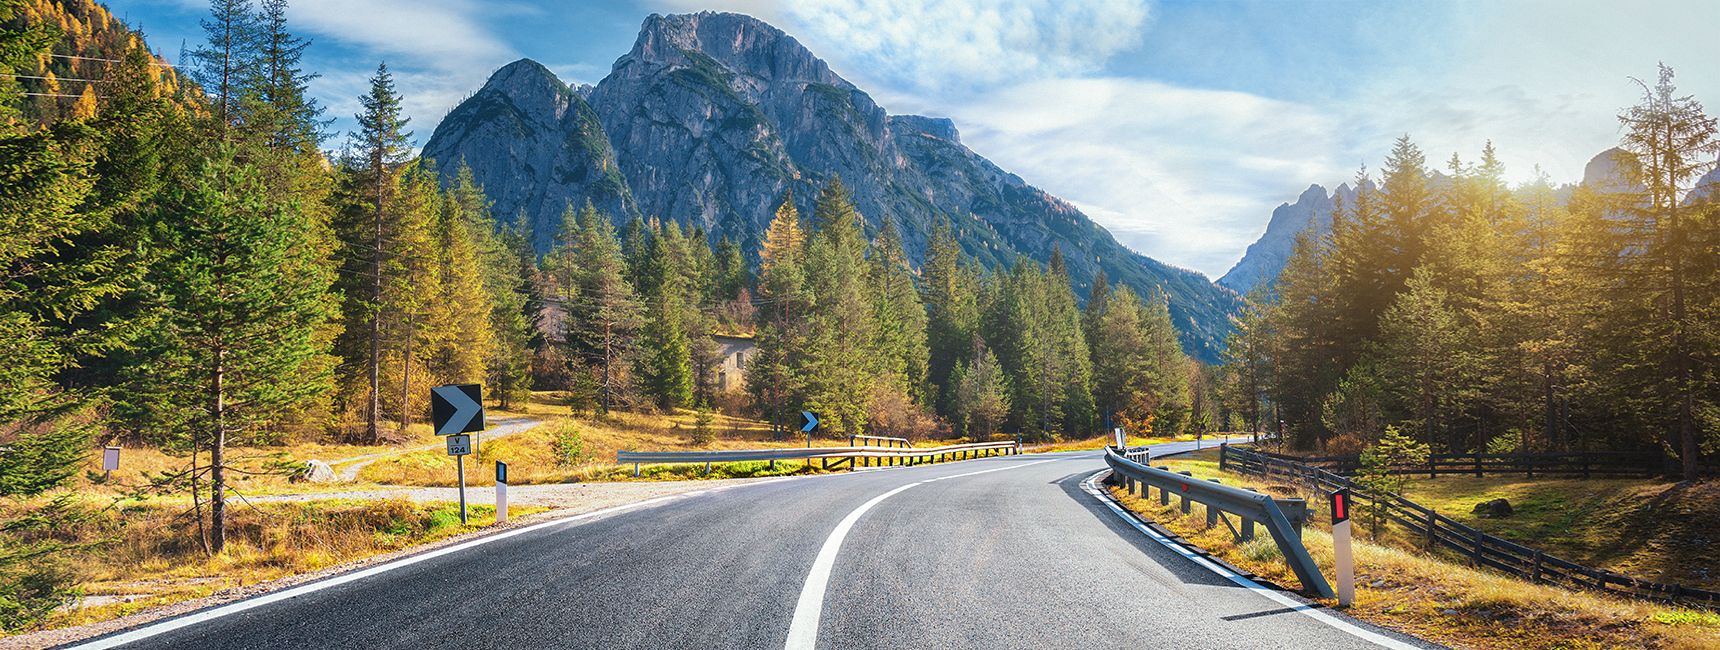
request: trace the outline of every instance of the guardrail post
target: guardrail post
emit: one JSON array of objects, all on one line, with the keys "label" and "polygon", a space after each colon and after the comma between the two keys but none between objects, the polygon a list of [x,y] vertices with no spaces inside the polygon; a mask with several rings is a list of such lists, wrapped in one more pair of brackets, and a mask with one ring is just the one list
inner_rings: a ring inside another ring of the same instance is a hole
[{"label": "guardrail post", "polygon": [[1241,532],[1240,537],[1242,541],[1248,541],[1254,539],[1255,533],[1255,523],[1252,519],[1242,518],[1241,525]]},{"label": "guardrail post", "polygon": [[634,463],[633,476],[638,478],[640,475],[640,467],[639,463]]},{"label": "guardrail post", "polygon": [[[1219,509],[1211,504],[1204,504],[1206,515],[1206,527],[1209,528],[1216,526],[1219,513]],[[1219,479],[1207,479],[1214,483],[1220,483]]]},{"label": "guardrail post", "polygon": [[[1190,501],[1186,491],[1188,489],[1184,485],[1184,491],[1179,495],[1180,499],[1180,509],[1183,514],[1188,514],[1191,512]],[[1184,476],[1192,477],[1192,473],[1187,471],[1179,472],[1178,473]]]},{"label": "guardrail post", "polygon": [[1220,447],[1219,470],[1220,472],[1226,471],[1228,455],[1229,454],[1228,443],[1221,443]]},{"label": "guardrail post", "polygon": [[1534,553],[1531,580],[1534,583],[1540,583],[1542,579],[1543,553],[1538,550]]},{"label": "guardrail post", "polygon": [[1475,474],[1476,477],[1483,477],[1483,472],[1481,455],[1479,452],[1474,454]]}]

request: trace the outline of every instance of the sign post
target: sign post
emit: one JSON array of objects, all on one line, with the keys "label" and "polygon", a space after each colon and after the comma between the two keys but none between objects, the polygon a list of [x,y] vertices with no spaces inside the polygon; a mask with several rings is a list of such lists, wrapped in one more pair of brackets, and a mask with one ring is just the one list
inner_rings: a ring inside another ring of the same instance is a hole
[{"label": "sign post", "polygon": [[[816,415],[807,410],[803,410],[802,415],[805,421],[801,431],[807,434],[807,448],[812,448],[812,432],[819,426],[820,422]],[[811,459],[809,456],[806,460],[807,469],[811,469]]]},{"label": "sign post", "polygon": [[507,472],[508,467],[505,462],[496,461],[496,517],[495,524],[506,523],[508,516]]},{"label": "sign post", "polygon": [[447,436],[447,454],[456,457],[461,520],[463,524],[468,523],[463,457],[472,453],[472,440],[468,434],[483,431],[484,425],[481,386],[476,384],[436,386],[431,390],[432,424],[436,435]]},{"label": "sign post", "polygon": [[119,468],[119,461],[121,448],[116,446],[108,446],[104,448],[103,459],[104,482],[111,480],[111,473]]},{"label": "sign post", "polygon": [[1113,430],[1113,437],[1115,445],[1120,452],[1127,452],[1127,440],[1125,432],[1122,427],[1115,427]]},{"label": "sign post", "polygon": [[1348,487],[1329,493],[1332,517],[1332,531],[1337,584],[1336,588],[1340,607],[1348,607],[1353,602],[1354,592],[1354,568],[1351,544],[1351,527],[1350,520],[1351,494]]}]

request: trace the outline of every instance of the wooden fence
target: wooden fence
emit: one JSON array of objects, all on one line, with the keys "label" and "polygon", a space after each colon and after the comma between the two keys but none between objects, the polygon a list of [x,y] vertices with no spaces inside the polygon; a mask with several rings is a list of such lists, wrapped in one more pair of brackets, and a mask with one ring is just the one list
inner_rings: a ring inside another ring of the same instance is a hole
[{"label": "wooden fence", "polygon": [[1720,609],[1720,592],[1648,581],[1576,563],[1482,532],[1393,493],[1376,494],[1364,489],[1352,480],[1332,471],[1276,455],[1226,445],[1221,448],[1221,469],[1302,485],[1319,494],[1347,487],[1367,507],[1378,507],[1382,520],[1400,525],[1423,540],[1429,549],[1443,547],[1463,555],[1474,565],[1487,567],[1536,583],[1600,591],[1629,597]]},{"label": "wooden fence", "polygon": [[[1398,475],[1425,475],[1431,477],[1461,475],[1480,477],[1489,475],[1520,474],[1527,478],[1544,477],[1586,478],[1603,477],[1645,478],[1661,475],[1664,469],[1662,456],[1652,453],[1608,452],[1566,452],[1560,453],[1488,454],[1433,454],[1426,463],[1394,465],[1389,472]],[[1354,475],[1360,468],[1360,456],[1295,456],[1257,452],[1276,459],[1312,466],[1346,476]]]}]

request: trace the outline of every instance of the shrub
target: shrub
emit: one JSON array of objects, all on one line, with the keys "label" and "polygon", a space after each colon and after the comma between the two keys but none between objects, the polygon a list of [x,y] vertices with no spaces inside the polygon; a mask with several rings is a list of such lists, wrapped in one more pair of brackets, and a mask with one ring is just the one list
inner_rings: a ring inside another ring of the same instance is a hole
[{"label": "shrub", "polygon": [[570,467],[580,462],[584,455],[583,439],[578,429],[571,421],[559,420],[545,425],[551,427],[550,434],[551,451],[556,467],[565,468]]}]

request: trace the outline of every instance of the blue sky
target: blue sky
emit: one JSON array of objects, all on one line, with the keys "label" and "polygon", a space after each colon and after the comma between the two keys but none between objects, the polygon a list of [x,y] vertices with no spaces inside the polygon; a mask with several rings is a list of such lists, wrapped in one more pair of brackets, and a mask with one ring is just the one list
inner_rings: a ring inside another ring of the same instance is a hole
[{"label": "blue sky", "polygon": [[[519,57],[536,58],[570,82],[596,83],[630,47],[643,17],[654,12],[725,10],[751,14],[781,27],[892,111],[954,117],[967,145],[1028,181],[1077,204],[1129,246],[1153,257],[1218,277],[1264,229],[1272,209],[1314,183],[1335,187],[1364,164],[1375,170],[1394,137],[1407,132],[1439,163],[1455,152],[1473,159],[1487,138],[1494,139],[1514,181],[1528,180],[1538,166],[1559,183],[1577,180],[1587,159],[1618,141],[1616,113],[1639,95],[1627,77],[1653,78],[1657,60],[1676,67],[1680,86],[1720,114],[1719,3],[1711,0],[1434,2],[1099,0],[615,0],[576,2],[539,0],[297,0],[288,14],[296,29],[313,40],[306,64],[324,75],[312,88],[345,129],[378,60],[394,68],[420,145],[444,114],[500,66]],[[146,31],[153,46],[170,58],[201,38],[202,0],[109,0],[115,14]]]}]

